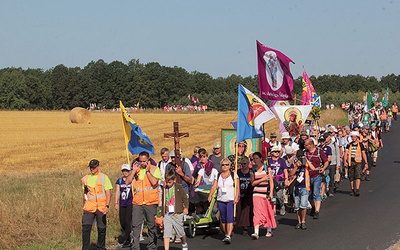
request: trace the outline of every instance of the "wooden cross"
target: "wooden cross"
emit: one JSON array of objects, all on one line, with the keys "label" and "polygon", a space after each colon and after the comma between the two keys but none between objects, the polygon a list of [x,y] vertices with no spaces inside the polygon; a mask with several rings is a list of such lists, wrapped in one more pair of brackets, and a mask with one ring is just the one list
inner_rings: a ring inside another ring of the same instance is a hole
[{"label": "wooden cross", "polygon": [[[174,122],[173,125],[174,132],[172,133],[164,133],[164,138],[173,138],[174,140],[174,141],[175,161],[176,165],[182,167],[181,162],[180,143],[180,138],[189,137],[189,133],[180,133],[179,130],[179,126],[178,122]],[[181,183],[181,178],[178,174],[177,177],[177,183]]]}]

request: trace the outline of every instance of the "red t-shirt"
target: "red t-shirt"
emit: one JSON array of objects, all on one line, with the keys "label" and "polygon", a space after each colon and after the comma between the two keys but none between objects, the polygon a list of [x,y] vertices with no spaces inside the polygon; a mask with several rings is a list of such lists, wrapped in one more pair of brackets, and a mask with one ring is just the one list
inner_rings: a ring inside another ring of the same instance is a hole
[{"label": "red t-shirt", "polygon": [[[312,164],[315,168],[317,168],[322,167],[325,162],[328,161],[328,160],[325,154],[321,149],[317,148],[313,151],[315,152],[306,152],[306,157]],[[309,172],[310,178],[313,178],[319,175],[319,170],[311,170],[311,168]]]}]

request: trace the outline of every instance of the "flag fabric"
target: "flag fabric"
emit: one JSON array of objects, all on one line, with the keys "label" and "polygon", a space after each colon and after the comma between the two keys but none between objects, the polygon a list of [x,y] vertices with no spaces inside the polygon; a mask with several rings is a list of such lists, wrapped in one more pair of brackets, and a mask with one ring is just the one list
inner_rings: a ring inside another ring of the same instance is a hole
[{"label": "flag fabric", "polygon": [[386,91],[386,93],[384,95],[382,99],[382,105],[385,107],[387,107],[389,103],[389,90],[387,86]]},{"label": "flag fabric", "polygon": [[154,155],[154,147],[149,138],[141,129],[139,125],[130,117],[121,101],[120,102],[120,106],[122,117],[124,134],[125,144],[127,149],[133,154],[138,154],[144,151]]},{"label": "flag fabric", "polygon": [[238,112],[237,131],[237,135],[236,142],[240,142],[246,139],[257,138],[264,136],[263,129],[263,123],[275,118],[276,119],[274,114],[262,100],[243,86],[239,84],[238,91]]},{"label": "flag fabric", "polygon": [[302,85],[302,94],[301,105],[308,105],[312,102],[310,93],[308,85],[305,79],[304,78],[304,74],[303,72]]},{"label": "flag fabric", "polygon": [[[291,104],[287,101],[271,101],[270,105],[270,109],[276,114],[277,114],[275,108],[276,106],[280,107],[278,106],[288,106]],[[280,133],[281,135],[283,132],[287,132],[287,131],[285,127],[281,121],[279,119],[278,124],[278,125]]]},{"label": "flag fabric", "polygon": [[281,52],[277,50],[273,49],[262,44],[258,41],[256,41],[257,49],[258,71],[258,76],[260,92],[260,97],[265,99],[272,100],[292,100],[293,98],[292,93],[294,84],[293,77],[290,71],[289,63],[294,63],[291,59]]},{"label": "flag fabric", "polygon": [[316,107],[321,108],[321,100],[320,96],[317,96],[316,94],[316,98],[311,104]]},{"label": "flag fabric", "polygon": [[367,97],[367,101],[368,109],[370,109],[374,106],[373,101],[372,95],[371,92],[368,92]]},{"label": "flag fabric", "polygon": [[302,99],[301,104],[304,105],[309,105],[311,104],[318,107],[321,107],[320,97],[317,95],[312,83],[307,73],[303,67],[302,81],[303,85],[302,94]]},{"label": "flag fabric", "polygon": [[287,126],[290,122],[290,118],[292,114],[296,114],[296,118],[295,120],[297,123],[302,120],[302,124],[304,124],[313,106],[314,105],[291,105],[287,106],[276,106],[274,107],[277,115],[287,130]]}]

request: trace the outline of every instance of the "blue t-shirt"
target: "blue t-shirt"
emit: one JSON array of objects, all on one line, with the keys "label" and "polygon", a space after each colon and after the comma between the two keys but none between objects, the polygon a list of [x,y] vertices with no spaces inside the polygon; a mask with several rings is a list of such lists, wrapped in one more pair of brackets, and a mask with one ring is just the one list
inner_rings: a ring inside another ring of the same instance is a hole
[{"label": "blue t-shirt", "polygon": [[330,146],[326,145],[322,147],[319,148],[325,153],[326,157],[332,156],[332,150]]},{"label": "blue t-shirt", "polygon": [[131,184],[126,184],[122,177],[118,179],[117,178],[116,184],[120,186],[120,191],[119,195],[120,205],[121,207],[125,207],[131,204],[132,204],[132,198],[133,200],[132,192],[132,188]]},{"label": "blue t-shirt", "polygon": [[273,176],[278,182],[284,181],[285,176],[284,175],[284,169],[287,169],[287,165],[285,160],[282,158],[278,158],[278,160],[272,160],[272,158],[269,158],[268,161],[269,168],[271,169]]}]

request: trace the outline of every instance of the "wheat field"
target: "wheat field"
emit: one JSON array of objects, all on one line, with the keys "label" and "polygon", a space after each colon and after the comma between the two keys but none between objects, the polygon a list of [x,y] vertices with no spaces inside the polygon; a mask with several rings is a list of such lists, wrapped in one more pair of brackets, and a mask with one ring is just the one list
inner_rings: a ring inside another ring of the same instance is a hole
[{"label": "wheat field", "polygon": [[[69,120],[69,112],[55,111],[0,111],[1,126],[0,141],[0,173],[2,177],[0,184],[0,249],[80,249],[81,239],[82,192],[79,179],[88,173],[87,163],[93,158],[99,159],[102,171],[108,175],[113,183],[120,176],[120,166],[127,161],[122,130],[121,113],[105,112],[91,113],[91,124],[72,124]],[[160,158],[158,152],[162,147],[173,148],[173,139],[164,139],[164,133],[173,132],[173,122],[178,120],[181,132],[189,132],[190,137],[180,139],[184,157],[190,157],[194,146],[198,145],[210,151],[215,141],[220,141],[221,128],[232,128],[230,122],[236,120],[236,112],[180,113],[143,113],[139,112],[130,114],[151,139],[157,153],[154,157],[157,162]],[[107,237],[107,245],[116,245],[121,232],[119,230],[118,213],[113,209],[108,216]],[[277,120],[267,122],[265,128],[266,132],[278,131]],[[93,240],[98,236],[94,229]],[[338,114],[339,119],[343,118],[343,114]]]}]

